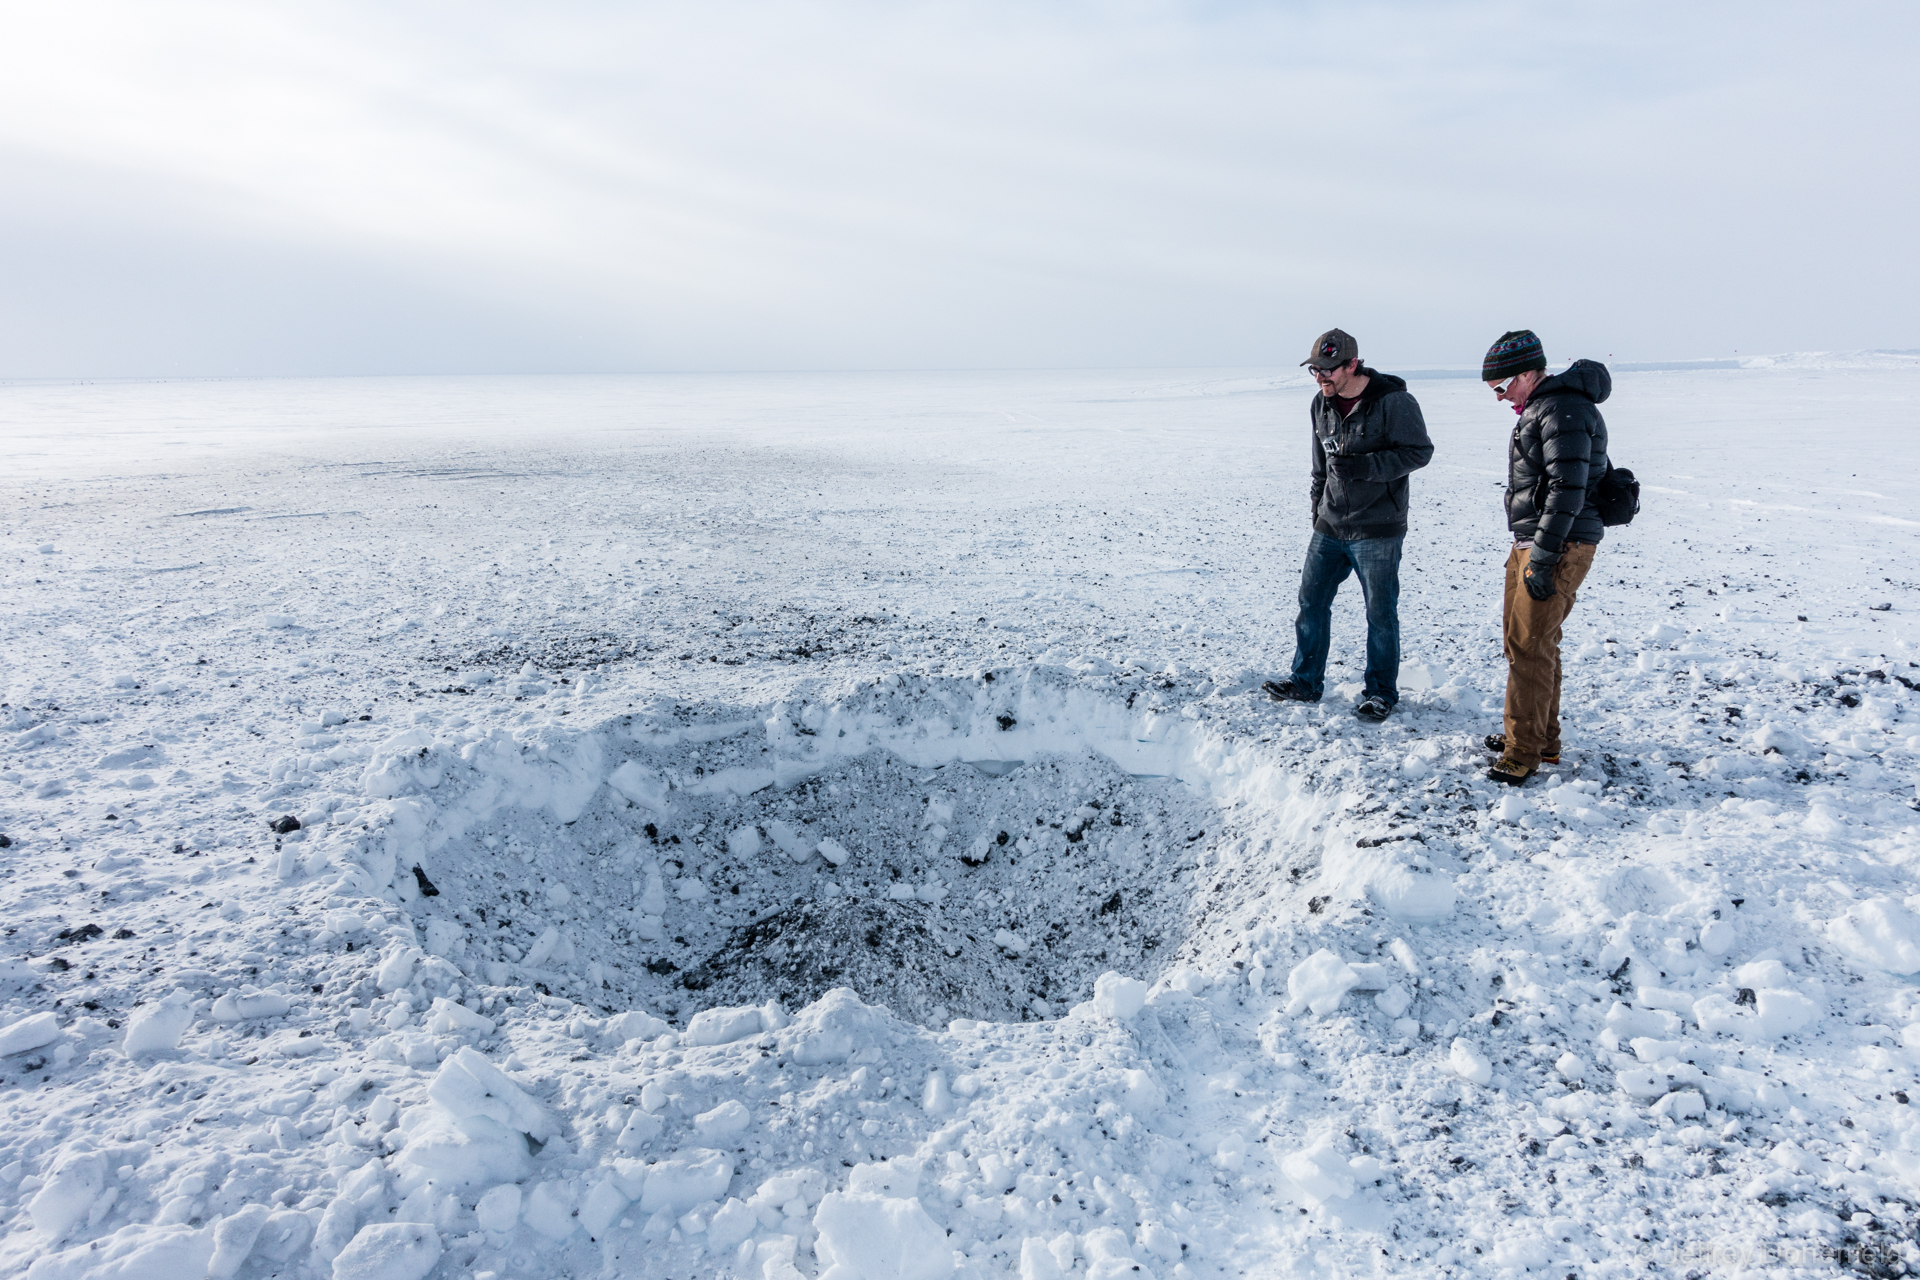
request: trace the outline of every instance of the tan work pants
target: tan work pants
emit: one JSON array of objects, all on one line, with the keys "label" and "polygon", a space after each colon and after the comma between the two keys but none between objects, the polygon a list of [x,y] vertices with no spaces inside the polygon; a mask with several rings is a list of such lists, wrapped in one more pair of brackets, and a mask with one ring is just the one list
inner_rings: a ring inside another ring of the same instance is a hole
[{"label": "tan work pants", "polygon": [[1504,713],[1507,756],[1530,765],[1538,765],[1543,754],[1558,754],[1561,749],[1560,705],[1562,672],[1559,648],[1563,623],[1575,603],[1577,591],[1592,566],[1595,547],[1592,543],[1569,543],[1554,570],[1555,595],[1536,602],[1526,591],[1522,574],[1530,556],[1529,548],[1514,548],[1507,561],[1503,613],[1504,651],[1509,667]]}]

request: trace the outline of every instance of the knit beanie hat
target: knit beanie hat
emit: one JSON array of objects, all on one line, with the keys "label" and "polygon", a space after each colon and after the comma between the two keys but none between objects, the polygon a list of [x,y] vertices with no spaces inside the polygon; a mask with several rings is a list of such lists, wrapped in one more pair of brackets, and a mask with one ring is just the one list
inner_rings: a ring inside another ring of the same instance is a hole
[{"label": "knit beanie hat", "polygon": [[1530,329],[1506,332],[1489,348],[1483,362],[1481,381],[1495,381],[1532,370],[1546,370],[1547,363],[1540,340]]}]

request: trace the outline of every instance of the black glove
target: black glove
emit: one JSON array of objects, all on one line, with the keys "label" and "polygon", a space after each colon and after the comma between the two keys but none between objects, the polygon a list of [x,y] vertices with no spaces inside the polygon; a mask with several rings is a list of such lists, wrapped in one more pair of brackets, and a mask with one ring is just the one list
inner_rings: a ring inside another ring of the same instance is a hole
[{"label": "black glove", "polygon": [[1553,579],[1555,565],[1530,559],[1523,571],[1523,582],[1529,596],[1536,601],[1544,601],[1557,594]]},{"label": "black glove", "polygon": [[1327,466],[1330,473],[1335,476],[1348,481],[1364,478],[1366,467],[1364,457],[1360,455],[1330,454],[1327,458]]}]

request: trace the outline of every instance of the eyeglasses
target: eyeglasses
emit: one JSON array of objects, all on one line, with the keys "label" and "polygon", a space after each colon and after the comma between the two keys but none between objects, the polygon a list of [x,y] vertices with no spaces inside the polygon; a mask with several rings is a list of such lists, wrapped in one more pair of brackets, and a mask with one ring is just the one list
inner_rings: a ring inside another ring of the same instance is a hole
[{"label": "eyeglasses", "polygon": [[1310,372],[1313,378],[1319,381],[1332,381],[1344,366],[1337,366],[1331,369],[1324,369],[1316,367],[1310,367]]},{"label": "eyeglasses", "polygon": [[1513,375],[1502,381],[1490,384],[1492,390],[1496,396],[1505,395],[1517,380],[1518,375]]}]

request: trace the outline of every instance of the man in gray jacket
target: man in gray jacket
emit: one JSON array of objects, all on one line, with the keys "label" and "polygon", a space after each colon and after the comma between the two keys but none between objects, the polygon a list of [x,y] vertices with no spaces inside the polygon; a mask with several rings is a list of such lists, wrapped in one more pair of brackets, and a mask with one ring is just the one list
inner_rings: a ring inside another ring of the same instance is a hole
[{"label": "man in gray jacket", "polygon": [[1373,723],[1387,718],[1398,699],[1397,678],[1399,662],[1398,569],[1408,522],[1409,474],[1430,462],[1433,451],[1419,406],[1403,380],[1364,366],[1354,338],[1335,328],[1316,339],[1306,362],[1319,388],[1311,404],[1311,507],[1314,527],[1299,588],[1295,654],[1289,678],[1262,686],[1275,701],[1320,701],[1330,640],[1332,603],[1339,585],[1352,573],[1358,575],[1367,617],[1367,657],[1363,695],[1354,714]]}]

